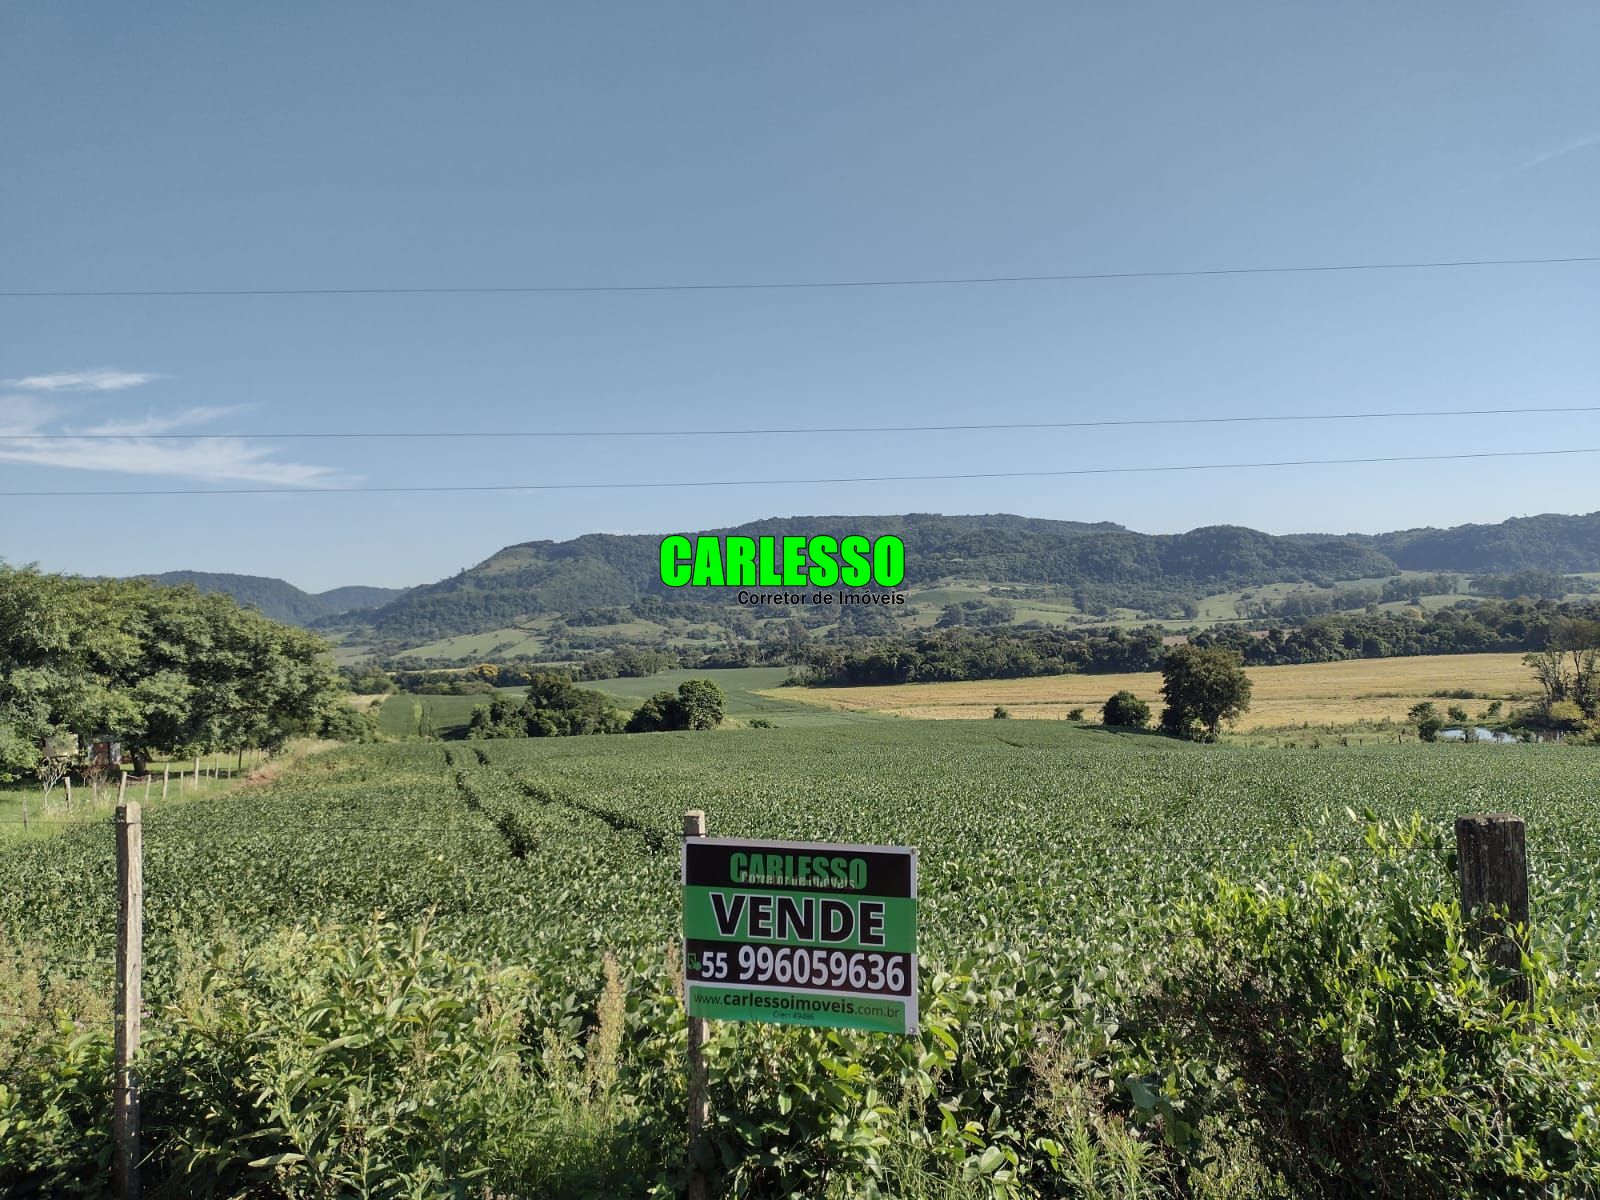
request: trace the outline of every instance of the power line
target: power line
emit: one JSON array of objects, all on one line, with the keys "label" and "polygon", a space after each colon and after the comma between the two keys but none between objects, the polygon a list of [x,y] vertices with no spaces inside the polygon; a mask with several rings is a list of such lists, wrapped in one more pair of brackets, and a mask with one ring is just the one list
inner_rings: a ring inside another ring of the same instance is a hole
[{"label": "power line", "polygon": [[1033,283],[1078,282],[1143,279],[1477,268],[1482,267],[1581,264],[1600,262],[1600,255],[1556,257],[1328,264],[1079,273],[843,280],[591,285],[432,286],[164,289],[0,291],[0,298],[130,298],[439,295],[563,294],[847,289]]},{"label": "power line", "polygon": [[174,440],[189,441],[243,439],[278,440],[396,439],[507,439],[817,435],[894,433],[1004,431],[1330,421],[1590,413],[1600,412],[1600,406],[1552,406],[1544,407],[1333,413],[1309,413],[1197,417],[1165,417],[1034,422],[865,426],[631,430],[605,429],[558,431],[537,430],[399,431],[376,430],[358,431],[200,433],[86,433],[0,434],[0,441],[81,441]]},{"label": "power line", "polygon": [[345,486],[279,488],[223,488],[71,490],[28,490],[0,491],[0,498],[347,494],[444,493],[502,493],[511,492],[760,486],[771,487],[840,484],[1085,476],[1341,465],[1379,464],[1559,456],[1600,453],[1600,447],[1533,450],[1247,462],[958,473],[945,473],[821,478],[528,484]]}]

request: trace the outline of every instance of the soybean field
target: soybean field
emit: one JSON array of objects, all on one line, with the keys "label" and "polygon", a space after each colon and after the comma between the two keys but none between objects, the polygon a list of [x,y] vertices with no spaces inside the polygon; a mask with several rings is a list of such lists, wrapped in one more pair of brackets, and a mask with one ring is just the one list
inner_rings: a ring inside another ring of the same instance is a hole
[{"label": "soybean field", "polygon": [[[1191,1195],[1402,1194],[1452,1155],[1464,1188],[1526,1172],[1530,1194],[1581,1194],[1595,1180],[1593,1001],[1600,978],[1600,755],[1579,748],[1416,745],[1318,751],[1195,745],[1059,722],[875,721],[835,727],[350,747],[313,758],[271,783],[150,813],[144,831],[150,1174],[178,1192],[203,1185],[225,1195],[451,1195],[467,1181],[505,1195],[673,1195],[696,1167],[729,1195]],[[706,1158],[691,1164],[682,1143],[684,1018],[677,1000],[678,836],[685,809],[704,809],[711,835],[913,845],[920,849],[921,1032],[910,1038],[714,1023],[709,1048],[714,1119]],[[0,852],[0,1052],[28,1081],[0,1082],[0,1182],[94,1178],[108,1024],[91,999],[108,989],[116,941],[112,829],[96,824]],[[1540,1019],[1471,1054],[1432,1026],[1416,1034],[1419,1063],[1374,1035],[1374,1011],[1429,995],[1482,1037],[1500,1018],[1491,980],[1462,946],[1450,879],[1451,819],[1475,811],[1514,811],[1527,819]],[[1390,1163],[1380,1142],[1340,1158],[1338,1130],[1300,1146],[1265,1125],[1251,1054],[1271,1050],[1277,1072],[1317,1065],[1347,1091],[1346,1110],[1404,1130]],[[1432,1082],[1442,1098],[1482,1078],[1515,1092],[1438,1116],[1406,1106]],[[1236,1008],[1258,1000],[1276,1041],[1217,1022],[1191,1027],[1220,987]],[[1541,1115],[1509,1130],[1477,1118],[1512,1101]],[[375,1083],[389,1059],[406,1062],[404,1098]],[[1504,1046],[1537,1077],[1506,1084]],[[1405,1081],[1368,1097],[1384,1069]]]}]

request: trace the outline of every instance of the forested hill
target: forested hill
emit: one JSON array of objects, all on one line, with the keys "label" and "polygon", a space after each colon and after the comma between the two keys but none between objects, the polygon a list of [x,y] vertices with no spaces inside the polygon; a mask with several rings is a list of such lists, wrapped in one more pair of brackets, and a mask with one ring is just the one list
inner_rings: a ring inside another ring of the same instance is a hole
[{"label": "forested hill", "polygon": [[[1017,517],[914,514],[899,516],[829,516],[770,519],[708,533],[782,536],[822,533],[898,534],[905,542],[906,588],[926,586],[948,579],[1056,587],[1084,609],[1105,605],[1167,610],[1218,591],[1269,583],[1367,578],[1395,573],[1395,564],[1375,550],[1344,537],[1285,538],[1233,526],[1210,527],[1175,535],[1146,535],[1109,523],[1089,524]],[[380,637],[409,640],[433,638],[504,627],[525,616],[652,602],[706,601],[707,594],[669,589],[657,583],[659,535],[593,535],[562,542],[538,541],[510,546],[456,577],[410,591],[396,601],[363,617]]]},{"label": "forested hill", "polygon": [[1493,525],[1464,525],[1446,529],[1420,528],[1364,537],[1356,534],[1353,539],[1377,549],[1405,569],[1506,573],[1532,569],[1559,572],[1589,572],[1600,570],[1600,512],[1583,515],[1546,514],[1512,519]]},{"label": "forested hill", "polygon": [[[1079,523],[1008,515],[954,516],[927,514],[772,518],[710,533],[781,536],[832,533],[895,534],[906,541],[907,588],[947,580],[1048,587],[1086,612],[1120,607],[1174,617],[1206,595],[1278,582],[1314,582],[1383,577],[1401,569],[1478,574],[1541,570],[1567,573],[1600,570],[1600,513],[1575,516],[1550,514],[1485,525],[1415,529],[1379,534],[1305,534],[1276,536],[1237,526],[1206,527],[1175,535],[1147,535],[1110,523]],[[162,583],[193,582],[204,591],[226,591],[272,618],[304,625],[323,623],[366,626],[392,645],[509,627],[528,616],[706,601],[707,594],[666,589],[657,580],[659,535],[591,534],[563,542],[533,541],[506,547],[471,569],[437,583],[403,591],[355,586],[312,595],[276,578],[180,571],[154,577]]]},{"label": "forested hill", "polygon": [[339,587],[322,593],[308,593],[280,579],[246,575],[189,571],[173,571],[147,577],[162,585],[193,584],[201,593],[222,592],[229,594],[242,605],[254,607],[269,619],[307,627],[319,620],[363,609],[375,608],[393,601],[404,593],[399,589],[358,586]]}]

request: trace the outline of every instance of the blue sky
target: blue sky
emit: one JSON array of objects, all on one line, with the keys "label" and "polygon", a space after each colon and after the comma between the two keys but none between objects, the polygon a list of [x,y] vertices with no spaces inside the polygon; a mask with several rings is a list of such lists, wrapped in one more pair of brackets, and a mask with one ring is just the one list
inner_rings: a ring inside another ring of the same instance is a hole
[{"label": "blue sky", "polygon": [[[572,285],[969,276],[1600,254],[1600,9],[1591,4],[723,5],[344,4],[12,5],[0,22],[0,291]],[[0,442],[0,490],[656,481],[943,473],[1600,446],[1600,413],[1529,418],[985,433],[689,439],[150,442],[139,434],[863,425],[1600,404],[1600,264],[1462,270],[841,290],[470,296],[0,299],[0,434],[101,431],[124,440]],[[277,575],[305,587],[428,582],[511,543],[595,531],[676,531],[794,513],[1006,511],[1167,531],[1232,522],[1277,532],[1371,530],[1600,508],[1600,456],[1158,475],[560,493],[0,499],[0,557],[91,574],[193,568]]]}]

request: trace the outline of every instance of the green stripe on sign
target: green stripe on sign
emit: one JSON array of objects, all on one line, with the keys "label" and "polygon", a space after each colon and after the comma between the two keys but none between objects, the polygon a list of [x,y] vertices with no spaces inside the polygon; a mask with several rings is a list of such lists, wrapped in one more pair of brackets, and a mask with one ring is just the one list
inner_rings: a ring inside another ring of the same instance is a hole
[{"label": "green stripe on sign", "polygon": [[[834,949],[861,949],[892,953],[916,953],[916,899],[820,894],[811,892],[688,886],[684,888],[684,932],[686,938],[720,941],[750,941]],[[750,931],[753,916],[761,933]],[[874,929],[863,930],[863,922],[874,922]],[[873,940],[862,940],[863,932],[873,933]],[[847,927],[849,936],[839,935]]]},{"label": "green stripe on sign", "polygon": [[729,988],[691,984],[689,991],[689,1014],[693,1017],[723,1020],[751,1020],[782,1024],[844,1028],[904,1034],[906,1023],[905,1001],[899,999],[797,994],[788,992]]}]

